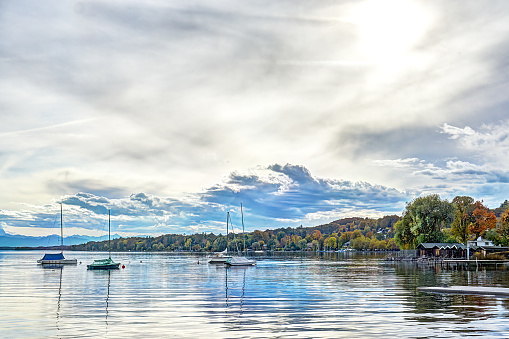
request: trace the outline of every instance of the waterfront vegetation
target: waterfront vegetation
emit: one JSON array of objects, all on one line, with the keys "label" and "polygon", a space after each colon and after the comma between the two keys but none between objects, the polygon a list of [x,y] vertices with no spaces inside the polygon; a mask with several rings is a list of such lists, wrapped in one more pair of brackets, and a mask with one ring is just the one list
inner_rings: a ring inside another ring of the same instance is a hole
[{"label": "waterfront vegetation", "polygon": [[505,201],[499,207],[492,210],[485,206],[482,201],[476,201],[472,198],[467,196],[457,196],[451,202],[441,199],[439,195],[434,194],[417,198],[408,203],[402,217],[395,225],[395,241],[403,249],[413,249],[420,243],[435,243],[444,242],[452,243],[457,242],[465,244],[469,240],[473,240],[482,237],[492,241],[497,245],[509,245],[509,201]]},{"label": "waterfront vegetation", "polygon": [[[435,194],[417,198],[408,203],[402,216],[392,215],[376,219],[355,217],[337,220],[327,224],[312,227],[282,228],[271,230],[248,232],[244,236],[237,234],[229,234],[227,240],[225,235],[209,233],[198,233],[190,235],[180,234],[167,234],[156,237],[141,237],[119,238],[111,241],[111,251],[187,251],[198,252],[223,251],[228,243],[229,250],[245,250],[306,251],[339,250],[343,248],[382,251],[387,250],[412,249],[422,242],[457,242],[464,243],[468,240],[483,236],[496,244],[509,245],[509,201],[505,201],[498,208],[491,210],[481,202],[467,196],[457,196],[450,202]],[[107,241],[102,241],[70,246],[71,250],[100,251],[108,250]]]}]

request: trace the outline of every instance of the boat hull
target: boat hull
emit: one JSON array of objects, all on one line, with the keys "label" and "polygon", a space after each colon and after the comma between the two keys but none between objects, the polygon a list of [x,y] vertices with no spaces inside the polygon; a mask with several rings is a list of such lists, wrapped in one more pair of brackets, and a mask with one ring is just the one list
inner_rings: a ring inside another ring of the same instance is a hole
[{"label": "boat hull", "polygon": [[119,269],[120,263],[116,263],[110,258],[106,259],[95,260],[92,264],[88,265],[87,264],[87,269],[92,270],[102,270]]},{"label": "boat hull", "polygon": [[77,263],[77,259],[64,259],[52,260],[48,260],[40,259],[42,260],[38,260],[37,262],[42,265],[76,265]]},{"label": "boat hull", "polygon": [[208,261],[209,264],[223,264],[231,257],[210,257]]},{"label": "boat hull", "polygon": [[115,269],[119,269],[119,267],[120,263],[114,263],[116,264],[98,265],[92,265],[94,264],[87,265],[87,269],[92,270],[106,270]]},{"label": "boat hull", "polygon": [[250,266],[254,266],[256,265],[256,261],[255,260],[251,260],[244,257],[232,257],[230,258],[223,264],[227,267],[231,267]]}]

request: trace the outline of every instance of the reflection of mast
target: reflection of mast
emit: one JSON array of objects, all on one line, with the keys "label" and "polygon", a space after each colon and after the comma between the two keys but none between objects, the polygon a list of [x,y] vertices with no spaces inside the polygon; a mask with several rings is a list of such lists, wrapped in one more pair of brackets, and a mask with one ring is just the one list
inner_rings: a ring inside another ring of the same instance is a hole
[{"label": "reflection of mast", "polygon": [[228,301],[228,269],[225,269],[225,293],[226,309],[226,314],[229,306]]},{"label": "reflection of mast", "polygon": [[[231,299],[233,300],[233,305],[235,305],[235,295],[231,295],[232,291],[229,291],[228,282],[228,273],[231,269],[225,269],[225,306],[226,308],[225,313],[228,313],[228,309],[232,306]],[[243,269],[243,278],[240,297],[238,297],[239,303],[239,307],[240,315],[242,315],[244,311],[243,310],[245,299],[246,274],[246,270],[244,269]],[[233,287],[233,292],[235,292],[235,288],[236,286]],[[238,272],[237,270],[233,270],[232,272]],[[235,284],[235,280],[234,278],[234,282]],[[230,280],[230,284],[231,286],[231,282]]]},{"label": "reflection of mast", "polygon": [[56,324],[57,330],[60,330],[59,325],[60,312],[61,302],[61,296],[62,282],[62,278],[63,266],[61,267],[60,268],[59,289],[58,292],[57,308],[56,317]]},{"label": "reflection of mast", "polygon": [[246,270],[243,270],[243,279],[242,288],[242,292],[240,300],[240,313],[242,316],[243,312],[244,299],[245,293],[245,284]]},{"label": "reflection of mast", "polygon": [[107,326],[108,324],[108,306],[109,302],[110,286],[110,282],[111,270],[108,270],[108,280],[107,289],[106,306],[106,315],[105,320]]}]

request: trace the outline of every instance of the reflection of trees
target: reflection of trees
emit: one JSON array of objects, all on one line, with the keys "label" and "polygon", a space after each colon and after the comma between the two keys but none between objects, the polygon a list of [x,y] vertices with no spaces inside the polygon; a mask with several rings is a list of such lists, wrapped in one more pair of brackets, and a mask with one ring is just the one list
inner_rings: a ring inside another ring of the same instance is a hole
[{"label": "reflection of trees", "polygon": [[395,266],[395,273],[398,278],[396,281],[402,288],[408,291],[407,304],[410,308],[409,313],[413,313],[418,314],[407,319],[422,322],[434,322],[441,321],[461,323],[467,323],[474,321],[488,319],[492,316],[490,313],[490,308],[495,307],[497,303],[495,297],[475,295],[461,295],[430,293],[418,292],[416,287],[425,286],[460,285],[468,285],[471,278],[472,273],[479,275],[483,272],[453,271],[443,271],[440,266],[421,266],[410,263],[400,263]]}]

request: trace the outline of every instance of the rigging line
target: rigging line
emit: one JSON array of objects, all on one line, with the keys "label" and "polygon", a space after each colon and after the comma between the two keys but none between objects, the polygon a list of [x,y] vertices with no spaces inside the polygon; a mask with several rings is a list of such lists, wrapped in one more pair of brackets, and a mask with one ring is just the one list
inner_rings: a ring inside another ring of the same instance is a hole
[{"label": "rigging line", "polygon": [[233,240],[235,244],[235,247],[237,251],[237,253],[240,253],[238,245],[238,242],[236,240],[234,230],[233,223],[231,217],[231,216],[229,213],[230,223],[232,227],[233,239]]},{"label": "rigging line", "polygon": [[[55,234],[51,234],[51,235],[47,237],[47,240],[46,247],[49,247],[49,244],[52,239],[52,238],[54,235]],[[58,212],[57,214],[55,214],[52,226],[51,227],[51,228],[55,228],[55,224],[57,220],[58,216]]]}]

